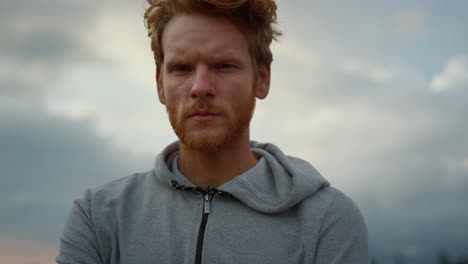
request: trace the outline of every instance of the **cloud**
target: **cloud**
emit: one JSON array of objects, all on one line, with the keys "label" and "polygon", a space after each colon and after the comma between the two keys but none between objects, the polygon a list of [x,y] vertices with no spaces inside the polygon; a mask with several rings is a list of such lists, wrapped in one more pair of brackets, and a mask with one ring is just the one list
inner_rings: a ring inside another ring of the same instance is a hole
[{"label": "cloud", "polygon": [[[77,120],[87,118],[95,119],[95,126],[100,135],[111,137],[113,143],[120,147],[131,148],[133,152],[143,155],[175,139],[168,136],[160,137],[165,143],[146,142],[135,140],[135,138],[147,138],[155,134],[172,135],[170,129],[163,130],[169,122],[162,107],[155,108],[156,97],[154,75],[155,67],[142,19],[144,1],[130,3],[125,1],[81,2],[60,3],[52,0],[42,0],[31,3],[22,0],[2,4],[2,19],[6,21],[0,25],[0,34],[7,37],[0,44],[0,80],[2,108],[11,111],[19,107],[25,107],[32,102],[43,107],[51,113],[64,118]],[[138,127],[137,131],[142,134],[136,137],[124,131],[133,131]],[[137,98],[141,102],[136,102],[131,98]]]},{"label": "cloud", "polygon": [[373,65],[365,62],[361,60],[350,60],[344,61],[343,65],[343,69],[344,73],[358,77],[379,84],[383,84],[388,82],[392,79],[393,75],[391,71],[385,68],[380,65]]},{"label": "cloud", "polygon": [[408,7],[399,10],[396,12],[395,17],[396,28],[397,32],[404,34],[412,34],[417,33],[425,29],[425,21],[426,19],[423,10],[420,8],[412,7]]},{"label": "cloud", "polygon": [[61,79],[54,85],[57,92],[49,94],[45,100],[45,108],[48,113],[67,119],[78,120],[91,118],[95,121],[94,126],[99,135],[110,139],[113,144],[126,149],[140,155],[153,154],[155,149],[160,149],[170,142],[174,141],[175,137],[170,126],[165,109],[158,101],[154,85],[150,83],[145,86],[139,85],[137,81],[123,71],[113,67],[95,66],[69,67],[64,73]]},{"label": "cloud", "polygon": [[[82,4],[71,3],[67,5],[53,0],[29,1],[20,0],[2,3],[0,19],[0,34],[2,38],[0,45],[0,87],[1,85],[0,95],[42,98],[50,88],[50,84],[55,82],[60,76],[61,71],[69,62],[90,62],[95,63],[99,60],[98,55],[90,51],[77,36],[77,32],[85,30],[87,25],[93,20],[93,9]],[[85,22],[81,17],[89,17]]]},{"label": "cloud", "polygon": [[11,1],[2,4],[0,23],[0,31],[4,37],[0,45],[0,55],[4,58],[14,59],[15,61],[24,62],[58,63],[68,60],[82,60],[86,58],[93,58],[97,54],[91,54],[78,37],[80,32],[87,30],[89,26],[93,24],[99,9],[99,5],[83,2],[59,2],[52,0],[41,0],[32,2],[23,0]]},{"label": "cloud", "polygon": [[[0,34],[2,38],[0,45],[0,94],[42,97],[50,92],[52,84],[61,78],[62,73],[71,65],[111,65],[112,63],[101,50],[115,46],[115,43],[110,44],[106,38],[99,38],[100,42],[96,44],[102,48],[96,51],[91,39],[96,39],[97,35],[89,35],[88,32],[93,32],[95,26],[98,25],[103,13],[110,14],[114,11],[124,10],[130,7],[134,9],[143,6],[143,1],[138,5],[124,1],[103,1],[97,2],[81,1],[73,1],[63,2],[52,0],[43,0],[33,1],[20,0],[14,1],[2,2],[0,12]],[[114,22],[120,21],[120,17],[114,16]],[[143,20],[134,18],[140,22],[141,28],[143,28]]]},{"label": "cloud", "polygon": [[468,87],[468,56],[464,55],[459,55],[451,58],[449,60],[444,67],[442,71],[434,76],[431,81],[430,86],[433,93],[442,93],[448,90],[464,87],[464,88]]},{"label": "cloud", "polygon": [[56,241],[60,233],[73,200],[80,197],[85,189],[111,180],[129,175],[135,172],[151,169],[153,157],[135,157],[123,150],[115,149],[106,139],[96,136],[93,129],[92,120],[69,120],[52,116],[39,109],[17,110],[14,117],[4,112],[0,113],[0,143],[2,151],[0,153],[0,165],[2,169],[0,192],[0,209],[2,213],[0,220],[0,235],[13,236],[39,240]]}]

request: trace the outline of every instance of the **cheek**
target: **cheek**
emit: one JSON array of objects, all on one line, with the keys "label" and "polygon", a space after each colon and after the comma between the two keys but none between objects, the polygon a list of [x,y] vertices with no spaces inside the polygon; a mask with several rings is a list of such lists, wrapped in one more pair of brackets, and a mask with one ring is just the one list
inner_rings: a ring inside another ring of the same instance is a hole
[{"label": "cheek", "polygon": [[181,114],[184,110],[184,105],[183,100],[179,97],[172,95],[167,100],[166,106],[172,109],[172,111],[178,115]]},{"label": "cheek", "polygon": [[171,104],[171,105],[175,106],[184,102],[186,97],[186,93],[185,92],[184,87],[182,84],[178,84],[170,83],[172,84],[167,84],[165,88],[165,94],[167,103]]},{"label": "cheek", "polygon": [[237,104],[245,104],[245,102],[250,101],[252,97],[255,97],[255,89],[254,82],[251,80],[245,80],[247,81],[235,83],[233,86],[233,89],[231,89],[230,99]]}]

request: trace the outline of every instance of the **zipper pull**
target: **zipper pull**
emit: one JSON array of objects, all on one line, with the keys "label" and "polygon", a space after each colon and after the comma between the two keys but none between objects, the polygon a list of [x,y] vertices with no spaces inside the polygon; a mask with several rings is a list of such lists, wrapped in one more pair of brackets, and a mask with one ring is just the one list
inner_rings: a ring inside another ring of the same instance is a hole
[{"label": "zipper pull", "polygon": [[205,214],[209,214],[210,213],[211,201],[211,195],[209,193],[205,193],[207,194],[204,194],[204,212]]}]

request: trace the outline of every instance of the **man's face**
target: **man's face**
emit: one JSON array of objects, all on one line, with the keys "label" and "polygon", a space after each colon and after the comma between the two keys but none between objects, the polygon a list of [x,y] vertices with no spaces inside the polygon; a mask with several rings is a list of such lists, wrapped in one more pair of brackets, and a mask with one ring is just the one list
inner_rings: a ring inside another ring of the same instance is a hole
[{"label": "man's face", "polygon": [[270,70],[269,66],[259,66],[258,73],[254,71],[247,40],[243,33],[235,26],[226,19],[197,15],[179,15],[171,20],[163,33],[162,42],[164,61],[157,71],[158,93],[161,103],[165,104],[172,127],[182,143],[192,150],[204,152],[214,152],[218,151],[228,144],[241,137],[248,137],[248,128],[255,106],[255,96],[262,99],[266,97],[269,88]]}]

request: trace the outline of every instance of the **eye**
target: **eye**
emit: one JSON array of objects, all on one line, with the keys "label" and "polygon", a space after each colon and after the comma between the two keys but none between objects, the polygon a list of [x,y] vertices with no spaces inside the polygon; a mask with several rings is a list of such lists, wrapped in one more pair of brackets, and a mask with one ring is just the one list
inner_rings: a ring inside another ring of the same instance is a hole
[{"label": "eye", "polygon": [[217,69],[227,71],[232,70],[236,68],[236,65],[229,63],[220,63],[216,65],[216,67]]},{"label": "eye", "polygon": [[189,66],[185,64],[181,64],[183,65],[178,65],[174,67],[175,72],[176,71],[180,71],[184,72],[186,71],[190,71],[190,66]]},{"label": "eye", "polygon": [[185,64],[181,64],[179,65],[175,65],[171,68],[171,72],[172,71],[176,73],[183,73],[190,72],[192,69],[189,65]]}]

